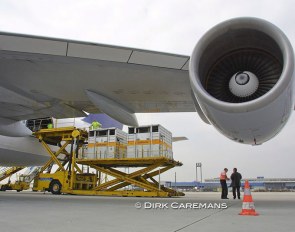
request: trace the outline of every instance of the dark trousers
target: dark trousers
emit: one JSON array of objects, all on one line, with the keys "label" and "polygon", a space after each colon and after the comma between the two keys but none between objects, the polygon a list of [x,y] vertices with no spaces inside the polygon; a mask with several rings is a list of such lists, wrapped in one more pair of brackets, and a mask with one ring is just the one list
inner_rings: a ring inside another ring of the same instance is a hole
[{"label": "dark trousers", "polygon": [[233,191],[233,197],[236,198],[236,193],[237,195],[240,200],[240,186],[234,186],[232,187]]},{"label": "dark trousers", "polygon": [[227,198],[228,193],[228,189],[227,185],[226,180],[220,180],[220,182],[222,189],[221,199],[223,199]]}]

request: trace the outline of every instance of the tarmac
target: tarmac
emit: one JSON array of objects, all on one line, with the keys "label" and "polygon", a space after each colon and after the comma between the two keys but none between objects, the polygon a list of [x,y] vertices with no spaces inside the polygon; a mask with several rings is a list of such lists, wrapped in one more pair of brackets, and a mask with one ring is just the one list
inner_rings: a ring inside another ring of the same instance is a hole
[{"label": "tarmac", "polygon": [[295,192],[275,193],[251,193],[259,216],[240,216],[242,200],[233,200],[229,193],[230,200],[220,200],[220,193],[203,192],[187,193],[185,197],[173,198],[113,197],[90,196],[56,195],[24,191],[19,193],[11,191],[9,192],[0,192],[0,231],[11,232],[19,231],[42,232],[58,232],[63,231],[80,232],[109,231],[132,232],[151,231],[156,232],[161,231],[166,232],[179,231],[184,232],[195,231],[218,232],[222,231],[231,232],[242,232],[271,231],[290,232],[295,231]]}]

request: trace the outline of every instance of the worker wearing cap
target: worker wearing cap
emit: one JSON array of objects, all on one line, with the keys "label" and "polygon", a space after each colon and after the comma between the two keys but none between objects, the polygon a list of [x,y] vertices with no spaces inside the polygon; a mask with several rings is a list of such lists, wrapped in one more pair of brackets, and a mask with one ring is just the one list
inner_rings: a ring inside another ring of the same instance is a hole
[{"label": "worker wearing cap", "polygon": [[93,121],[90,127],[91,130],[93,130],[101,128],[102,125],[97,121]]},{"label": "worker wearing cap", "polygon": [[220,177],[220,182],[222,189],[221,199],[230,199],[227,197],[228,193],[228,189],[226,181],[230,179],[227,176],[228,169],[227,168],[223,168],[225,169],[221,172]]}]

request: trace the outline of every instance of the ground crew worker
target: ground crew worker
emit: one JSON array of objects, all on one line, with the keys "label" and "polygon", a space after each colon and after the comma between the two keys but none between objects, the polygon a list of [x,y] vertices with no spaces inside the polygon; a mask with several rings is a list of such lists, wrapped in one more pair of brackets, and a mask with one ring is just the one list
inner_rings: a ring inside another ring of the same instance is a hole
[{"label": "ground crew worker", "polygon": [[231,173],[231,178],[232,182],[231,185],[233,189],[233,198],[236,199],[236,195],[237,195],[239,200],[240,198],[240,189],[242,176],[238,171],[237,173],[237,168],[234,168],[233,171],[232,175]]},{"label": "ground crew worker", "polygon": [[221,199],[230,199],[227,197],[228,193],[228,189],[226,181],[230,179],[228,178],[226,172],[227,174],[228,170],[227,168],[224,168],[224,171],[221,172],[220,177],[220,182],[222,189]]},{"label": "ground crew worker", "polygon": [[53,124],[51,123],[50,122],[47,126],[48,129],[52,129],[53,128]]},{"label": "ground crew worker", "polygon": [[102,125],[97,121],[93,121],[90,127],[91,130],[93,130],[101,128]]}]

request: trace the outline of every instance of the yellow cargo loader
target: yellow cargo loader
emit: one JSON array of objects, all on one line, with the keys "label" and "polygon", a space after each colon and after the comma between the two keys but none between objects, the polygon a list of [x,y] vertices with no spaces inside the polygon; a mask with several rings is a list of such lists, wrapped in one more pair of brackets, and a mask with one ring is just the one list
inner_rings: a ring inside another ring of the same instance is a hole
[{"label": "yellow cargo loader", "polygon": [[[12,183],[11,183],[10,179],[9,179],[7,184],[2,184],[0,188],[0,191],[12,190],[16,190],[18,192],[30,189],[30,184],[34,178],[38,173],[40,169],[40,167],[28,167],[24,173],[24,174],[19,175],[16,181]],[[23,167],[12,167],[8,169],[11,170],[19,171],[25,168]]]},{"label": "yellow cargo loader", "polygon": [[18,192],[25,190],[28,190],[30,187],[30,183],[25,182],[21,181],[17,180],[19,181],[17,181],[13,183],[9,183],[1,185],[1,191],[12,190],[16,190]]},{"label": "yellow cargo loader", "polygon": [[[136,196],[159,197],[184,196],[184,193],[162,186],[154,177],[176,166],[181,166],[182,163],[166,157],[124,158],[84,159],[83,153],[87,146],[88,132],[84,130],[73,127],[66,127],[62,128],[57,128],[43,129],[34,133],[36,137],[51,157],[49,161],[43,166],[34,180],[33,191],[48,191],[54,194],[100,195],[109,196]],[[118,170],[117,168],[125,169],[130,167],[137,169],[134,172],[128,173]],[[143,190],[126,190],[126,187],[132,185]],[[52,168],[53,164],[57,165],[57,170],[52,173]],[[102,178],[106,175],[112,177],[112,179]],[[90,167],[96,173],[89,173]],[[55,145],[54,147],[49,145]]]}]

